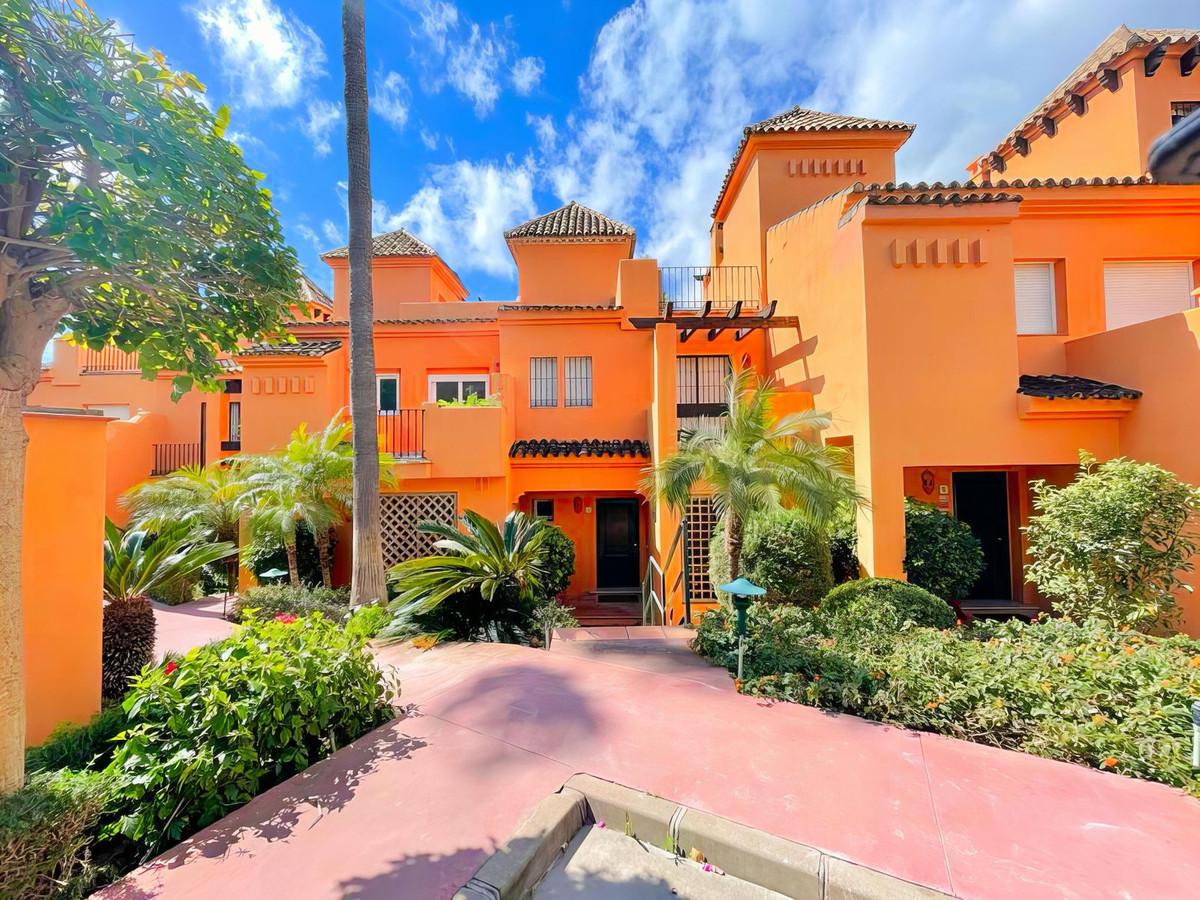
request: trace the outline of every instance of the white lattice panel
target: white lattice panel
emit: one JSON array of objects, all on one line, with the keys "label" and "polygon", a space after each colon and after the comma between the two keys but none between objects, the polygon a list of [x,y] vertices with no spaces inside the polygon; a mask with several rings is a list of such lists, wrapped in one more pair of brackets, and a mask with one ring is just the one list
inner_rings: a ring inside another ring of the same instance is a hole
[{"label": "white lattice panel", "polygon": [[717,598],[710,581],[708,572],[709,560],[709,545],[716,526],[716,518],[710,498],[706,496],[693,496],[689,501],[686,520],[687,526],[687,551],[690,594],[693,602],[715,602]]},{"label": "white lattice panel", "polygon": [[386,493],[381,496],[382,549],[385,565],[390,566],[402,561],[429,555],[436,537],[418,530],[418,526],[425,521],[453,525],[457,514],[457,499],[455,493]]}]

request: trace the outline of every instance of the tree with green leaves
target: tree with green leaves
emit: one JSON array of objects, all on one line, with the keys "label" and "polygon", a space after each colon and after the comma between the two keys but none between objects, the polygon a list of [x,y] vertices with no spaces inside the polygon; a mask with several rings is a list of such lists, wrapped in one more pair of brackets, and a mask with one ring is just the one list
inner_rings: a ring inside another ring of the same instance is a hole
[{"label": "tree with green leaves", "polygon": [[25,445],[22,409],[38,378],[45,345],[59,330],[68,329],[77,342],[96,349],[110,344],[137,353],[143,372],[176,371],[175,391],[216,386],[219,353],[234,351],[241,340],[274,334],[294,297],[298,270],[259,172],[247,168],[238,147],[223,138],[230,114],[224,106],[213,113],[201,100],[202,86],[192,75],[171,70],[161,52],[140,53],[83,4],[53,0],[5,0],[0,5],[0,794],[21,784],[24,729],[20,572]]},{"label": "tree with green leaves", "polygon": [[374,321],[372,290],[372,210],[364,1],[343,0],[343,40],[344,90],[348,168],[348,233],[350,373],[350,408],[353,421],[354,475],[353,479],[351,604],[358,605],[387,601],[386,574],[382,552],[377,422],[378,410],[373,329]]},{"label": "tree with green leaves", "polygon": [[708,491],[716,514],[722,523],[730,579],[737,579],[740,574],[744,526],[752,515],[789,507],[815,528],[826,528],[842,503],[861,503],[845,449],[821,444],[816,436],[831,423],[828,414],[811,410],[775,417],[770,408],[775,392],[751,370],[741,370],[729,379],[725,415],[703,422],[682,435],[678,451],[648,470],[642,488],[647,494],[660,497],[682,515],[695,491]]},{"label": "tree with green leaves", "polygon": [[202,466],[185,466],[165,476],[147,480],[129,489],[119,501],[130,513],[130,524],[153,530],[166,524],[182,522],[200,530],[214,540],[238,542],[242,515],[250,507],[250,490],[246,460],[235,458]]}]

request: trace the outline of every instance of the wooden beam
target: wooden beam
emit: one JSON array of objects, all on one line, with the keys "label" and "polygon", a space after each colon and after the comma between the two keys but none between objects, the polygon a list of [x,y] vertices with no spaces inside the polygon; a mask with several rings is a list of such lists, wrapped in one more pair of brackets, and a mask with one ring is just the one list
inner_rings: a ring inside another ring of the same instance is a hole
[{"label": "wooden beam", "polygon": [[777,316],[769,318],[758,316],[742,316],[735,320],[724,317],[711,316],[706,318],[691,317],[685,318],[677,316],[669,320],[662,317],[630,317],[629,322],[636,329],[650,329],[661,323],[669,322],[682,332],[693,332],[714,328],[724,329],[735,328],[761,329],[794,328],[799,327],[799,319],[795,316]]},{"label": "wooden beam", "polygon": [[1047,137],[1054,137],[1057,131],[1057,126],[1055,121],[1051,115],[1042,115],[1038,121]]},{"label": "wooden beam", "polygon": [[1143,59],[1144,71],[1145,76],[1152,77],[1160,67],[1165,57],[1167,46],[1165,42],[1155,45],[1147,54]]},{"label": "wooden beam", "polygon": [[1197,43],[1188,49],[1180,58],[1180,74],[1185,77],[1191,74],[1197,67],[1200,62],[1200,43]]},{"label": "wooden beam", "polygon": [[1087,110],[1087,101],[1084,95],[1072,93],[1069,98],[1069,105],[1072,111],[1077,115],[1081,116],[1085,114]]},{"label": "wooden beam", "polygon": [[669,320],[672,317],[674,309],[674,301],[668,301],[664,313],[664,318]]},{"label": "wooden beam", "polygon": [[1001,173],[1005,172],[1006,166],[1005,160],[999,152],[993,152],[988,159],[989,167],[994,171]]},{"label": "wooden beam", "polygon": [[1018,155],[1023,157],[1028,155],[1030,151],[1030,145],[1028,139],[1023,136],[1018,136],[1013,140],[1014,148]]},{"label": "wooden beam", "polygon": [[1100,71],[1098,78],[1100,84],[1112,92],[1118,91],[1120,85],[1119,73],[1114,68],[1106,68]]},{"label": "wooden beam", "polygon": [[[725,318],[736,320],[739,316],[744,302],[738,299],[728,312]],[[713,328],[708,331],[707,339],[712,342],[725,328]]]}]

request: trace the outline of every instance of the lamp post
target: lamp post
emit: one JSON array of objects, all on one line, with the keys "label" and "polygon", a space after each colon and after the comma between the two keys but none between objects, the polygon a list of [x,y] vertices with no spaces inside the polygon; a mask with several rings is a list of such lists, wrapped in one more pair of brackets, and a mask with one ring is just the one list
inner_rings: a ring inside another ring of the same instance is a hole
[{"label": "lamp post", "polygon": [[719,587],[721,591],[730,594],[732,598],[732,604],[736,614],[735,633],[738,637],[738,658],[737,677],[740,682],[743,676],[743,668],[744,646],[746,631],[746,616],[748,608],[753,598],[763,597],[766,593],[766,589],[756,585],[742,577]]}]

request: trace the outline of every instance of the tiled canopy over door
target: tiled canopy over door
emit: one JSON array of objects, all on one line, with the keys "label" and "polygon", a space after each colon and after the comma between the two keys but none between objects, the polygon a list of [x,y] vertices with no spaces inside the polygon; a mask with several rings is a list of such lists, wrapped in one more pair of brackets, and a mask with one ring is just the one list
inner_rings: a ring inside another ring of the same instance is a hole
[{"label": "tiled canopy over door", "polygon": [[1109,330],[1186,310],[1193,306],[1192,289],[1192,267],[1189,261],[1143,261],[1139,262],[1111,262],[1106,264],[1104,272],[1106,313],[1106,328]]},{"label": "tiled canopy over door", "polygon": [[412,493],[390,494],[386,493],[381,496],[382,547],[385,566],[390,566],[405,560],[429,555],[436,537],[418,530],[417,526],[424,522],[435,522],[453,526],[457,513],[456,493]]}]

